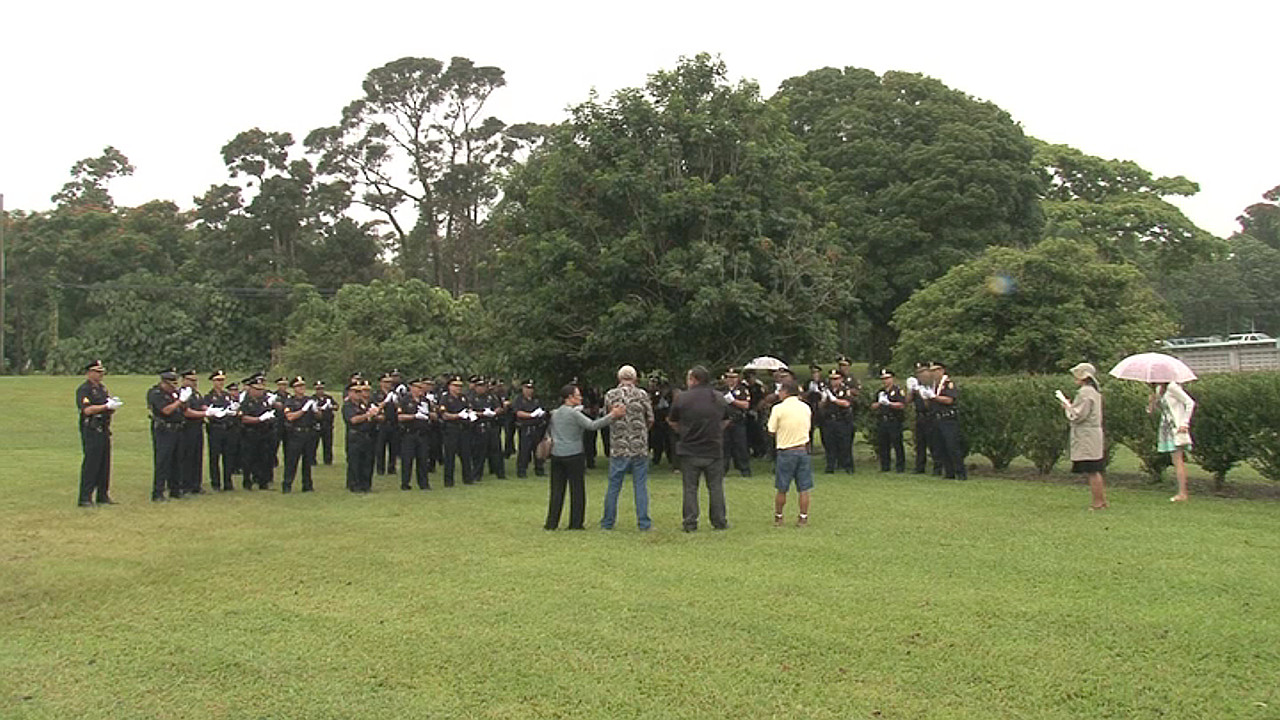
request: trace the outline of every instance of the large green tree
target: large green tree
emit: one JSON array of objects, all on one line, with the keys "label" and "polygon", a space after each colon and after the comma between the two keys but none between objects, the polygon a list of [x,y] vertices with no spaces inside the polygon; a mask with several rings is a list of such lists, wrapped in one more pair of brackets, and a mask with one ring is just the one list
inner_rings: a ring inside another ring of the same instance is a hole
[{"label": "large green tree", "polygon": [[894,356],[900,368],[922,359],[938,358],[962,374],[987,374],[1060,371],[1082,360],[1104,367],[1130,353],[1150,350],[1175,329],[1169,312],[1141,272],[1131,264],[1108,262],[1088,243],[1051,237],[1028,250],[1012,248],[990,248],[979,257],[958,266],[917,293],[895,313],[894,323],[901,335]]},{"label": "large green tree", "polygon": [[500,318],[504,341],[510,344],[515,369],[537,376],[562,378],[626,361],[639,366],[677,370],[696,361],[725,366],[769,350],[795,359],[817,351],[833,352],[837,337],[833,315],[851,311],[861,277],[860,264],[832,227],[815,217],[823,170],[804,159],[804,150],[789,131],[784,113],[762,101],[755,83],[729,83],[723,63],[702,54],[651,76],[643,87],[623,89],[605,100],[594,97],[572,109],[570,119],[551,131],[544,144],[512,175],[498,219],[506,239],[498,299],[488,304]]},{"label": "large green tree", "polygon": [[991,103],[978,101],[929,77],[892,71],[880,76],[870,70],[826,68],[784,81],[772,102],[789,116],[791,131],[803,144],[809,156],[831,172],[824,186],[823,216],[836,225],[840,237],[864,262],[865,280],[859,291],[871,330],[865,346],[854,351],[876,362],[887,358],[896,337],[890,322],[895,310],[918,288],[992,245],[1029,246],[1038,240],[1042,222],[1038,201],[1041,183],[1031,164],[1033,145],[1007,113]]}]

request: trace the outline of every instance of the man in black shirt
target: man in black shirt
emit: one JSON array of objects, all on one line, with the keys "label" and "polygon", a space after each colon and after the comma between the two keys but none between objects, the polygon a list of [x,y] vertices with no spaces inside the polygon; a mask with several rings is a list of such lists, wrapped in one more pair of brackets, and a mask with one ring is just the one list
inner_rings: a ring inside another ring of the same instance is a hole
[{"label": "man in black shirt", "polygon": [[829,376],[829,387],[825,389],[821,404],[823,421],[822,428],[822,436],[826,459],[825,473],[832,474],[838,469],[853,473],[854,469],[851,446],[854,432],[853,415],[853,405],[855,398],[855,391],[845,383],[845,378],[839,370],[832,370]]},{"label": "man in black shirt", "polygon": [[178,499],[183,497],[178,469],[180,436],[183,425],[183,403],[175,386],[178,379],[177,372],[171,369],[160,373],[160,381],[147,392],[147,404],[151,415],[154,458],[153,469],[153,486],[151,498],[154,503],[166,501],[165,491],[168,490],[170,498]]},{"label": "man in black shirt", "polygon": [[118,398],[111,397],[102,382],[105,368],[100,361],[95,361],[84,368],[86,380],[76,391],[76,404],[79,415],[79,427],[82,443],[83,453],[78,500],[78,507],[93,507],[95,491],[97,504],[115,504],[109,496],[110,464],[110,423],[115,410],[122,405]]},{"label": "man in black shirt", "polygon": [[536,476],[545,475],[544,465],[545,461],[536,457],[535,449],[547,430],[548,414],[541,400],[536,397],[533,380],[529,379],[522,384],[521,392],[512,403],[519,439],[519,450],[517,460],[517,475],[521,478],[526,477],[531,458],[533,460]]},{"label": "man in black shirt", "polygon": [[676,396],[668,414],[668,421],[679,437],[675,451],[680,458],[683,483],[683,529],[687,532],[696,531],[699,517],[698,491],[700,478],[705,477],[709,495],[710,519],[714,529],[721,530],[728,528],[723,482],[725,470],[723,452],[724,430],[728,418],[726,402],[711,388],[709,372],[701,365],[691,368],[686,377],[688,389]]},{"label": "man in black shirt", "polygon": [[264,377],[259,375],[245,380],[246,396],[240,407],[242,425],[241,452],[242,486],[249,491],[256,482],[259,489],[267,489],[272,481],[272,457],[276,434],[275,411],[266,394]]},{"label": "man in black shirt", "polygon": [[491,392],[488,379],[482,376],[476,378],[474,394],[471,399],[471,407],[478,417],[473,424],[474,432],[472,436],[472,464],[473,480],[479,481],[483,475],[486,459],[490,473],[499,479],[505,479],[505,461],[501,445],[501,424],[505,410],[500,400]]},{"label": "man in black shirt", "polygon": [[373,464],[373,439],[376,432],[375,420],[381,412],[381,406],[371,405],[368,401],[369,384],[361,378],[355,378],[347,388],[347,397],[342,406],[342,413],[346,429],[346,437],[347,489],[355,493],[366,493],[371,491]]},{"label": "man in black shirt", "polygon": [[314,385],[314,393],[313,398],[317,402],[319,444],[322,449],[322,457],[324,465],[331,465],[333,461],[333,436],[336,406],[333,398],[326,393],[324,381],[317,380]]},{"label": "man in black shirt", "polygon": [[903,423],[907,398],[902,388],[896,385],[893,372],[887,368],[883,368],[879,376],[883,385],[871,407],[877,414],[877,443],[881,472],[890,471],[890,454],[893,453],[895,461],[894,466],[897,472],[901,473],[905,471],[905,456],[903,442]]},{"label": "man in black shirt", "polygon": [[311,471],[311,467],[314,463],[314,453],[317,440],[316,427],[316,401],[307,395],[307,386],[303,377],[297,376],[289,383],[294,394],[284,399],[282,403],[286,426],[285,455],[285,472],[281,488],[283,493],[290,493],[300,463],[302,476],[302,492],[310,492],[314,490]]},{"label": "man in black shirt", "polygon": [[475,417],[467,397],[463,394],[464,384],[461,376],[455,375],[448,379],[448,390],[441,400],[440,415],[443,426],[443,483],[445,487],[453,487],[455,462],[460,462],[463,484],[472,484],[471,452],[470,441],[472,432],[470,426]]},{"label": "man in black shirt", "polygon": [[237,413],[239,406],[238,399],[223,388],[226,377],[225,371],[219,370],[211,374],[212,389],[205,397],[209,419],[206,430],[210,484],[213,489],[228,491],[233,489],[232,476],[234,462],[232,458],[233,438],[232,426],[238,425]]},{"label": "man in black shirt", "polygon": [[740,374],[736,368],[729,368],[725,375],[726,388],[723,396],[726,401],[729,423],[726,428],[724,441],[726,460],[732,459],[735,467],[743,477],[751,477],[750,456],[748,441],[748,418],[747,414],[750,409],[750,392],[746,385],[740,382]]},{"label": "man in black shirt", "polygon": [[184,492],[191,494],[203,494],[203,471],[204,425],[208,403],[198,389],[198,377],[195,369],[182,372],[181,387],[178,395],[184,402],[182,412],[184,419],[179,445],[179,466],[180,484]]},{"label": "man in black shirt", "polygon": [[409,386],[410,392],[408,396],[401,398],[397,408],[400,437],[401,490],[411,490],[411,478],[416,477],[418,489],[430,490],[428,471],[428,436],[431,425],[434,421],[435,409],[425,395],[426,378],[420,378],[412,381]]}]

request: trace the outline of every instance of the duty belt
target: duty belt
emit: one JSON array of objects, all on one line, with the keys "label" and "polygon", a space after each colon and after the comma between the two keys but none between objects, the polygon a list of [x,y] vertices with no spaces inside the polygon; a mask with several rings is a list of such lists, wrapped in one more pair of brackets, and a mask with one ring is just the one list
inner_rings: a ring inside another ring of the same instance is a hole
[{"label": "duty belt", "polygon": [[153,427],[158,430],[162,430],[174,432],[182,430],[183,422],[179,421],[177,422],[165,421],[157,418],[153,418]]}]

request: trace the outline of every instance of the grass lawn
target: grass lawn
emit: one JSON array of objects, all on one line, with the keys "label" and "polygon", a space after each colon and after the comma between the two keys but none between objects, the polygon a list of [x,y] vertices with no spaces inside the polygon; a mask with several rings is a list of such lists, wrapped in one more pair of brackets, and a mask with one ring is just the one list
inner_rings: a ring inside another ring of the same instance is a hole
[{"label": "grass lawn", "polygon": [[[1112,510],[1090,514],[1087,492],[1080,484],[1027,482],[977,475],[967,483],[876,472],[864,457],[857,475],[818,476],[811,527],[796,529],[794,500],[784,529],[773,529],[769,469],[757,461],[755,477],[728,480],[729,532],[679,532],[679,481],[666,467],[651,475],[653,533],[636,531],[627,484],[617,531],[543,532],[546,480],[496,480],[444,490],[400,492],[397,480],[378,476],[373,495],[345,493],[341,464],[319,468],[315,494],[237,491],[159,505],[148,502],[151,467],[142,398],[151,378],[107,376],[107,385],[128,403],[115,420],[112,508],[74,508],[80,456],[73,399],[77,378],[0,378],[0,718],[667,718],[1278,718],[1280,708],[1280,503],[1198,496],[1183,506],[1168,503],[1168,488],[1122,487],[1111,490]],[[598,519],[605,475],[598,470],[588,476],[588,525]]]}]

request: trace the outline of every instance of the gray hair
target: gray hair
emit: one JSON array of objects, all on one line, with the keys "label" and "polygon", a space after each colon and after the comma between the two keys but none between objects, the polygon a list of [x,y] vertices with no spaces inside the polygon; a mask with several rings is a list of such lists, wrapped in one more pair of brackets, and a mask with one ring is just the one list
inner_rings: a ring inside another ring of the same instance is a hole
[{"label": "gray hair", "polygon": [[622,365],[617,372],[617,378],[620,380],[629,380],[633,381],[637,379],[637,371],[632,365]]}]

